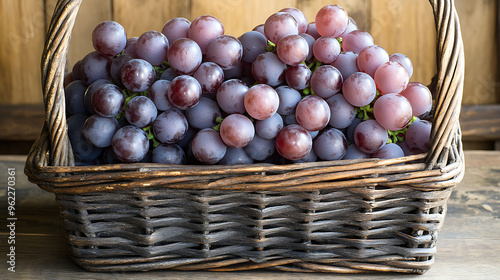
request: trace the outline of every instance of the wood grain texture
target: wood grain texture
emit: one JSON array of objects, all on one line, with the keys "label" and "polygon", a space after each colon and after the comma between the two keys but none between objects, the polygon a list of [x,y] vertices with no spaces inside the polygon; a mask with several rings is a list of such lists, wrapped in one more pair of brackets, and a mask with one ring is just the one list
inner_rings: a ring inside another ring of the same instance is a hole
[{"label": "wood grain texture", "polygon": [[464,140],[475,141],[500,141],[500,105],[483,105],[481,106],[463,106],[461,114],[461,124]]},{"label": "wood grain texture", "polygon": [[45,117],[45,113],[41,104],[25,104],[21,105],[0,105],[0,128],[0,139],[5,140],[27,140],[32,141],[36,139],[40,133],[40,130],[43,124]]},{"label": "wood grain texture", "polygon": [[21,0],[17,1],[7,0],[0,0],[0,36],[2,39],[2,44],[0,44],[0,84],[2,88],[0,95],[0,104],[41,103],[42,99],[40,81],[41,77],[39,67],[44,42],[45,26],[44,4],[42,0]]}]

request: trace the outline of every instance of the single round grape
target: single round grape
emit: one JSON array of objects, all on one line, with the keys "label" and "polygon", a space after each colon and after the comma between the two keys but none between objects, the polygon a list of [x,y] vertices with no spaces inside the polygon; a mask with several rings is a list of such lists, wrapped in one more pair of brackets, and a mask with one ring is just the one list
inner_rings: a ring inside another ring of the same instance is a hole
[{"label": "single round grape", "polygon": [[156,73],[152,65],[148,62],[142,59],[132,59],[125,63],[122,68],[121,75],[121,80],[124,86],[129,90],[133,92],[142,92],[146,90],[154,83],[155,79]]},{"label": "single round grape", "polygon": [[346,139],[344,135],[340,130],[333,128],[329,128],[322,131],[315,139],[313,143],[313,148],[317,156],[323,160],[337,160],[342,159],[347,151],[348,144]]},{"label": "single round grape", "polygon": [[85,82],[88,85],[96,80],[101,79],[105,79],[109,80],[110,76],[110,72],[111,60],[107,57],[103,55],[96,51],[93,51],[85,56],[81,61],[80,70],[81,80]]},{"label": "single round grape", "polygon": [[322,36],[318,33],[317,28],[315,22],[312,22],[308,24],[308,27],[306,33],[310,35],[316,40]]},{"label": "single round grape", "polygon": [[124,105],[125,99],[123,94],[120,88],[113,84],[103,84],[96,89],[91,98],[92,106],[95,112],[101,116],[106,117],[114,117],[118,115],[122,110]]},{"label": "single round grape", "polygon": [[245,164],[249,164],[253,163],[254,160],[250,157],[248,155],[244,150],[243,148],[236,148],[228,147],[224,157],[223,157],[219,163],[222,165],[234,165]]},{"label": "single round grape", "polygon": [[349,17],[349,23],[344,33],[339,36],[340,37],[344,38],[346,35],[355,30],[358,30],[357,24],[354,20],[353,18]]},{"label": "single round grape", "polygon": [[339,43],[337,39],[331,36],[324,36],[319,38],[314,42],[313,49],[314,57],[319,61],[325,64],[329,64],[335,61],[340,53],[341,48]]},{"label": "single round grape", "polygon": [[169,48],[167,55],[167,57],[170,67],[175,70],[176,73],[183,75],[188,75],[193,74],[202,62],[202,51],[200,47],[194,40],[186,38],[181,38],[173,42]]},{"label": "single round grape", "polygon": [[295,111],[297,104],[301,101],[302,97],[300,93],[296,90],[288,86],[281,86],[275,89],[278,94],[279,100],[279,106],[277,111],[280,115],[287,116],[295,113]]},{"label": "single round grape", "polygon": [[374,75],[374,80],[377,87],[379,91],[382,95],[390,93],[399,93],[405,89],[409,81],[409,77],[408,73],[404,67],[400,63],[388,61],[377,68],[377,69]]},{"label": "single round grape", "polygon": [[407,71],[410,79],[413,73],[413,65],[411,61],[408,57],[403,54],[399,53],[395,53],[389,56],[389,61],[399,62],[400,64],[404,66]]},{"label": "single round grape", "polygon": [[219,133],[214,130],[210,128],[206,128],[201,130],[196,134],[191,143],[191,150],[195,158],[202,163],[209,164],[214,164],[220,161],[224,156],[227,150],[227,147],[222,140]]},{"label": "single round grape", "polygon": [[98,24],[94,29],[92,33],[92,41],[94,49],[104,55],[110,57],[114,56],[120,53],[126,46],[127,40],[127,36],[125,30],[122,25],[114,21],[105,21]]},{"label": "single round grape", "polygon": [[217,125],[217,118],[221,117],[222,115],[216,102],[206,97],[201,97],[201,98],[198,104],[186,110],[185,113],[186,118],[190,126],[197,129],[211,128]]},{"label": "single round grape", "polygon": [[376,95],[376,86],[374,81],[372,77],[365,73],[361,72],[356,72],[349,76],[344,82],[342,87],[342,91],[345,98],[348,102],[354,106],[358,107],[362,107],[367,105],[371,103],[374,99]]},{"label": "single round grape", "polygon": [[387,143],[388,135],[387,130],[380,125],[376,120],[370,119],[358,124],[354,132],[354,141],[357,147],[362,151],[366,153],[371,154],[375,152],[381,148]]},{"label": "single round grape", "polygon": [[249,88],[243,81],[236,79],[231,79],[222,83],[218,89],[216,94],[216,98],[219,105],[222,110],[228,114],[236,114],[234,113],[243,114],[246,112],[244,102],[244,97],[247,92]]},{"label": "single round grape", "polygon": [[127,104],[125,108],[125,117],[129,123],[140,128],[144,128],[151,125],[156,118],[158,113],[157,108],[152,100],[147,97],[143,96],[136,96],[131,99]]},{"label": "single round grape", "polygon": [[157,140],[163,143],[174,144],[178,142],[186,135],[188,128],[188,123],[186,118],[181,112],[171,109],[173,110],[168,110],[158,115],[156,119],[153,123],[152,131]]},{"label": "single round grape", "polygon": [[256,57],[260,54],[266,52],[267,42],[267,38],[261,33],[257,31],[249,31],[240,36],[239,40],[242,44],[243,50],[242,60],[249,63],[253,63]]},{"label": "single round grape", "polygon": [[390,159],[402,157],[404,156],[404,153],[402,149],[397,144],[391,143],[389,143],[377,151],[372,154],[372,158],[385,159]]},{"label": "single round grape", "polygon": [[346,100],[342,94],[337,94],[326,100],[326,101],[330,109],[331,114],[330,116],[329,125],[337,129],[341,129],[349,127],[355,118],[356,114],[356,110],[354,106],[353,106],[348,102]]},{"label": "single round grape", "polygon": [[382,95],[376,100],[373,107],[373,111],[376,121],[383,127],[388,130],[397,131],[403,129],[410,121],[412,117],[412,109],[411,105],[407,99],[401,95],[396,93],[392,93],[390,94]]},{"label": "single round grape", "polygon": [[293,124],[282,129],[277,136],[275,141],[276,149],[281,156],[289,160],[298,160],[308,155],[312,147],[312,139],[308,131],[304,128],[299,125]]},{"label": "single round grape", "polygon": [[424,117],[431,111],[432,107],[432,95],[430,91],[426,86],[421,83],[417,82],[409,82],[405,90],[403,90],[400,94],[406,98],[407,98],[411,105],[412,109],[412,115],[419,117]]},{"label": "single round grape", "polygon": [[360,150],[359,149],[355,144],[350,144],[347,148],[347,150],[343,158],[342,157],[343,160],[356,159],[363,159],[370,158],[370,155]]},{"label": "single round grape", "polygon": [[309,95],[302,99],[297,105],[295,114],[298,124],[307,130],[312,131],[317,131],[323,129],[328,123],[330,119],[330,108],[328,104],[325,100],[318,96],[314,95]]},{"label": "single round grape", "polygon": [[173,108],[173,106],[168,99],[168,97],[167,93],[170,83],[170,81],[166,80],[156,80],[150,88],[148,92],[148,96],[153,102],[157,108],[157,109],[161,111],[165,111]]},{"label": "single round grape", "polygon": [[298,160],[294,160],[291,162],[296,163],[301,163],[312,162],[316,162],[318,159],[318,157],[315,152],[314,149],[310,149],[312,150],[304,157]]},{"label": "single round grape", "polygon": [[183,38],[187,38],[188,36],[188,30],[191,24],[191,23],[188,19],[181,17],[177,17],[171,19],[166,22],[162,29],[162,33],[167,37],[168,41],[169,42],[173,42],[178,39]]},{"label": "single round grape", "polygon": [[198,103],[201,97],[202,93],[201,87],[199,83],[196,79],[191,76],[186,75],[182,75],[177,77],[172,80],[167,91],[167,95],[169,100],[172,105],[182,110],[188,109],[192,107]]},{"label": "single round grape", "polygon": [[306,40],[302,36],[295,34],[290,34],[283,37],[277,44],[276,48],[277,54],[280,60],[284,63],[288,65],[296,65],[305,61],[309,53],[309,46]]},{"label": "single round grape", "polygon": [[265,139],[272,139],[276,137],[279,132],[284,126],[282,117],[278,114],[274,114],[273,116],[267,119],[263,120],[259,120],[255,121],[255,131],[257,135]]},{"label": "single round grape", "polygon": [[193,76],[200,84],[203,93],[212,93],[216,92],[219,87],[224,81],[224,74],[223,70],[220,66],[215,63],[211,62],[203,62],[196,71]]},{"label": "single round grape", "polygon": [[389,61],[389,56],[385,50],[381,47],[377,45],[372,45],[365,48],[359,52],[357,59],[357,65],[360,71],[364,72],[373,77],[378,67],[384,63]]},{"label": "single round grape", "polygon": [[418,120],[409,125],[405,136],[405,140],[407,148],[414,154],[423,153],[428,152],[430,148],[430,136],[432,127],[432,123],[428,121],[424,120]]},{"label": "single round grape", "polygon": [[162,144],[153,149],[152,154],[152,163],[172,164],[179,165],[183,164],[187,164],[187,158],[182,148],[175,144]]},{"label": "single round grape", "polygon": [[97,158],[102,153],[102,149],[94,146],[88,142],[82,133],[83,127],[86,120],[88,116],[84,113],[79,113],[71,116],[67,119],[67,123],[68,135],[75,158],[80,161],[91,161]]},{"label": "single round grape", "polygon": [[360,71],[358,67],[356,62],[358,54],[353,52],[342,52],[337,56],[336,60],[331,63],[331,65],[337,68],[341,73],[344,81],[350,76],[356,72]]},{"label": "single round grape", "polygon": [[97,115],[92,115],[86,120],[82,129],[82,133],[85,138],[88,142],[97,147],[102,148],[110,146],[114,134],[119,128],[118,121],[114,118],[108,118]]},{"label": "single round grape", "polygon": [[255,129],[253,123],[246,116],[239,114],[233,114],[226,117],[222,122],[220,126],[220,134],[221,138],[226,145],[230,147],[237,148],[242,148],[250,143],[253,138],[255,134]]},{"label": "single round grape", "polygon": [[149,150],[149,141],[147,136],[145,132],[141,129],[134,126],[130,125],[121,128],[116,132],[112,139],[112,148],[115,154],[120,161],[125,162],[138,162],[142,160],[147,154]]},{"label": "single round grape", "polygon": [[65,97],[66,111],[68,115],[72,115],[80,113],[84,113],[87,111],[85,107],[84,100],[85,93],[87,89],[86,85],[82,80],[77,80],[72,82],[64,88]]},{"label": "single round grape", "polygon": [[374,41],[372,36],[367,32],[362,30],[355,30],[345,35],[347,36],[343,37],[342,44],[342,50],[345,52],[350,52],[359,53],[365,48],[369,46],[374,45]]},{"label": "single round grape", "polygon": [[271,86],[264,84],[259,84],[250,88],[246,93],[244,97],[244,106],[248,114],[253,118],[258,120],[262,120],[266,119],[270,117],[276,113],[279,106],[279,98],[277,92]]},{"label": "single round grape", "polygon": [[302,33],[298,35],[302,37],[307,41],[309,47],[309,51],[307,57],[306,56],[306,61],[308,61],[312,58],[314,54],[313,51],[313,47],[316,40],[314,37],[309,34],[305,33]]},{"label": "single round grape", "polygon": [[248,145],[243,148],[247,155],[254,160],[259,161],[263,161],[268,159],[272,157],[276,150],[275,147],[275,139],[266,139],[262,138],[257,135],[255,135],[252,141]]},{"label": "single round grape", "polygon": [[111,81],[103,79],[100,79],[95,81],[87,87],[87,88],[84,95],[84,105],[86,109],[91,115],[96,114],[92,106],[92,102],[91,100],[92,96],[99,86],[103,85],[104,84],[111,84]]},{"label": "single round grape", "polygon": [[311,77],[310,84],[311,88],[315,94],[324,99],[326,99],[332,96],[340,91],[342,87],[342,75],[338,69],[330,65],[324,65],[315,70]]},{"label": "single round grape", "polygon": [[113,82],[114,83],[123,89],[124,85],[122,84],[121,77],[121,71],[126,62],[130,61],[131,60],[135,58],[130,55],[126,54],[119,56],[112,61],[110,68],[110,75]]},{"label": "single round grape", "polygon": [[272,52],[267,52],[259,55],[252,64],[252,72],[253,76],[257,82],[263,84],[267,84],[274,87],[280,85],[283,81],[285,77],[286,64],[281,61],[277,55]]},{"label": "single round grape", "polygon": [[218,64],[223,70],[227,70],[232,68],[236,66],[242,59],[243,51],[242,45],[239,40],[232,36],[228,35],[221,35],[211,41],[207,47],[206,56],[205,60]]},{"label": "single round grape", "polygon": [[293,16],[296,21],[298,25],[298,31],[300,35],[300,33],[304,33],[307,31],[307,27],[308,23],[306,18],[302,11],[296,8],[292,7],[287,7],[289,8],[284,8],[279,11],[279,12],[283,12],[288,13]]},{"label": "single round grape", "polygon": [[266,36],[272,43],[276,44],[285,36],[291,34],[299,34],[298,24],[294,17],[291,14],[283,12],[279,12],[274,14],[273,14],[267,18],[264,24],[264,31]]},{"label": "single round grape", "polygon": [[164,62],[167,58],[167,54],[169,47],[169,42],[167,38],[163,33],[156,31],[147,31],[139,36],[138,40],[136,44],[136,50],[138,57],[147,61],[153,65],[159,65]]},{"label": "single round grape", "polygon": [[286,70],[285,75],[286,83],[292,88],[296,90],[302,90],[309,86],[310,81],[312,73],[311,71],[306,65],[302,64],[296,64],[298,65],[289,66]]},{"label": "single round grape", "polygon": [[211,41],[219,36],[224,34],[224,28],[221,22],[216,18],[212,16],[208,15],[204,15],[195,19],[191,24],[188,30],[188,37],[196,42],[199,46],[203,54],[207,54],[207,47]]},{"label": "single round grape", "polygon": [[137,44],[138,37],[132,37],[127,39],[126,47],[123,49],[124,54],[132,56],[134,58],[138,58],[136,46]]},{"label": "single round grape", "polygon": [[[265,37],[264,28],[264,24],[260,24],[256,26],[252,29],[252,31],[256,31],[264,35]],[[266,39],[267,41],[267,38]]]},{"label": "single round grape", "polygon": [[337,5],[327,5],[320,9],[316,15],[315,20],[316,27],[318,32],[321,36],[332,36],[336,38],[343,34],[347,28],[349,24],[349,18],[347,13],[344,9]]}]

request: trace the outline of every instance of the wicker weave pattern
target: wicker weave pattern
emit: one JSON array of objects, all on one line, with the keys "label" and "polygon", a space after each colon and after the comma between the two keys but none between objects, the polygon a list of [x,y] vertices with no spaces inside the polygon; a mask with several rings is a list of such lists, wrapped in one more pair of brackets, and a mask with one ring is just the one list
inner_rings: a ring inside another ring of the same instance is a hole
[{"label": "wicker weave pattern", "polygon": [[434,13],[438,38],[438,72],[431,86],[436,101],[430,153],[389,160],[372,159],[307,163],[277,166],[262,164],[234,166],[175,166],[155,164],[125,164],[75,167],[73,156],[66,130],[63,83],[63,74],[71,31],[81,0],[59,0],[51,23],[42,61],[42,80],[47,117],[40,136],[28,156],[25,172],[30,180],[45,190],[55,193],[59,203],[73,257],[78,264],[90,271],[135,271],[156,269],[205,270],[244,270],[264,268],[292,271],[356,273],[370,271],[385,271],[423,273],[434,263],[437,236],[446,212],[446,202],[453,187],[462,180],[464,165],[458,117],[462,95],[464,68],[463,46],[458,19],[452,0],[430,0]]}]

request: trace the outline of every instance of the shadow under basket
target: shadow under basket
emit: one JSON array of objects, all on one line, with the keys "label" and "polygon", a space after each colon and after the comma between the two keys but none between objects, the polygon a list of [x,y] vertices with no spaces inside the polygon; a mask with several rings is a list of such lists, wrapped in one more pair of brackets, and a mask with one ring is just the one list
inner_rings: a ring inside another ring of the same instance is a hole
[{"label": "shadow under basket", "polygon": [[59,0],[52,19],[42,61],[42,77],[45,107],[47,116],[40,136],[32,148],[26,162],[25,171],[29,179],[43,189],[55,193],[63,218],[72,257],[79,265],[90,271],[142,271],[159,269],[227,271],[262,269],[303,272],[357,273],[364,272],[390,272],[423,273],[433,265],[438,233],[445,218],[447,201],[454,186],[461,181],[464,171],[464,161],[458,120],[463,88],[464,62],[463,47],[458,18],[452,0],[430,0],[436,20],[438,71],[430,87],[436,102],[433,116],[430,149],[428,153],[387,160],[372,159],[332,161],[281,165],[261,164],[230,166],[179,166],[145,163],[90,166],[75,166],[66,128],[64,93],[62,85],[70,34],[81,0]]}]

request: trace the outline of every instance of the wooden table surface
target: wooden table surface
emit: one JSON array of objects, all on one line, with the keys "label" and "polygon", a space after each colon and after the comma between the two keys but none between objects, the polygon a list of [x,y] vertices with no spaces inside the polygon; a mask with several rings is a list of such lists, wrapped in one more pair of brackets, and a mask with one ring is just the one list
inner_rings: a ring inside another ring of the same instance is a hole
[{"label": "wooden table surface", "polygon": [[[435,262],[431,269],[422,275],[390,274],[356,274],[290,273],[267,271],[235,272],[195,272],[159,271],[124,273],[92,273],[84,270],[72,262],[67,251],[64,235],[64,231],[53,194],[45,192],[29,182],[23,172],[25,156],[0,156],[0,180],[2,187],[0,194],[0,217],[4,223],[0,230],[0,279],[170,279],[271,279],[275,280],[322,279],[476,279],[500,279],[500,151],[466,151],[466,173],[463,182],[455,187],[448,203],[448,212],[442,230],[440,231]],[[7,203],[8,169],[15,169],[16,211],[16,219],[14,236],[15,242],[15,272],[9,272],[7,262],[10,252],[9,238],[13,235],[5,224],[9,224]]]}]

